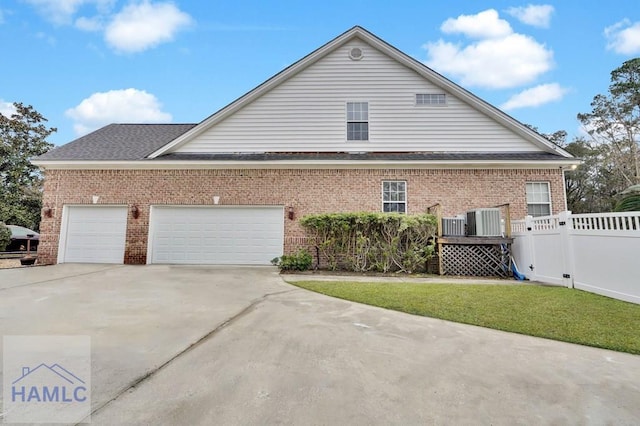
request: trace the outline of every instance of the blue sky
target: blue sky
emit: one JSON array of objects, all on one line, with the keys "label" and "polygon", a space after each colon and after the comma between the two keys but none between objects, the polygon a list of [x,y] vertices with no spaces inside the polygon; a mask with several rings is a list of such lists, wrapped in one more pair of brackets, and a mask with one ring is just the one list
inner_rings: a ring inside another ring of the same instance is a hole
[{"label": "blue sky", "polygon": [[563,129],[573,136],[581,133],[575,114],[589,111],[593,96],[607,91],[611,71],[627,60],[640,55],[640,8],[634,1],[611,0],[606,2],[576,1],[535,2],[499,1],[327,1],[317,2],[287,1],[254,2],[238,0],[233,2],[124,0],[1,0],[0,5],[0,53],[3,63],[0,81],[0,113],[9,114],[12,101],[33,105],[59,131],[48,139],[58,145],[111,122],[199,122],[292,63],[353,26],[361,26],[523,122],[549,133]]}]

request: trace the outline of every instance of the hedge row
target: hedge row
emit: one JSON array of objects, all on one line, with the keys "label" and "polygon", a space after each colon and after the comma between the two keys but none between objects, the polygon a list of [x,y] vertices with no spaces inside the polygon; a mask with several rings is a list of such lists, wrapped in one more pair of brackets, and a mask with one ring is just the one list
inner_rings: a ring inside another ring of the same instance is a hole
[{"label": "hedge row", "polygon": [[425,270],[427,261],[434,253],[433,242],[437,227],[435,216],[429,214],[407,215],[395,213],[339,213],[306,215],[299,221],[332,270],[342,268],[357,272],[372,271],[384,272],[397,271],[411,273]]}]

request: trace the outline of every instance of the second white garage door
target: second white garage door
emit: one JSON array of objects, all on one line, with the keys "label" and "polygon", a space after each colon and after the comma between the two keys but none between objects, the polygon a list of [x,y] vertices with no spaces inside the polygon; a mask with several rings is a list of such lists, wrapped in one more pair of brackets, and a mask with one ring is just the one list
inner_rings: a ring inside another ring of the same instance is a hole
[{"label": "second white garage door", "polygon": [[150,219],[148,263],[183,264],[224,264],[269,265],[272,258],[281,256],[283,251],[284,217],[283,207],[173,207],[153,206]]}]

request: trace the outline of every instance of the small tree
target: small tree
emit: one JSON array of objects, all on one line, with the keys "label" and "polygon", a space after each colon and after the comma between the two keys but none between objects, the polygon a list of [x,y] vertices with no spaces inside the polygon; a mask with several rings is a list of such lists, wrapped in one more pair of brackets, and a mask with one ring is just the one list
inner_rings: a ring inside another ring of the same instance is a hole
[{"label": "small tree", "polygon": [[599,144],[584,138],[576,138],[564,147],[567,151],[583,161],[575,170],[568,170],[565,175],[565,183],[568,209],[575,213],[610,212],[616,202],[620,186],[624,186],[624,182],[620,180],[620,176],[616,171],[616,162],[611,158],[609,146]]},{"label": "small tree", "polygon": [[587,113],[578,114],[578,118],[583,124],[595,143],[605,146],[606,161],[611,165],[612,183],[618,187],[612,189],[614,193],[620,192],[627,186],[640,183],[640,57],[625,62],[618,68],[611,72],[611,84],[607,95],[600,94],[596,95],[591,103],[592,111]]},{"label": "small tree", "polygon": [[640,183],[639,185],[635,185],[628,188],[619,195],[623,198],[616,204],[614,211],[620,212],[633,211],[640,211]]},{"label": "small tree", "polygon": [[0,251],[4,251],[10,242],[11,240],[11,235],[12,235],[10,230],[4,223],[0,222]]},{"label": "small tree", "polygon": [[45,140],[57,129],[45,126],[46,119],[31,106],[25,106],[20,103],[14,103],[15,112],[10,118],[0,114],[0,221],[7,223],[14,224],[37,230],[39,226],[42,194],[42,178],[36,166],[30,163],[31,159],[48,151],[53,145]]},{"label": "small tree", "polygon": [[624,198],[616,205],[614,211],[619,212],[636,211],[640,211],[640,193],[635,195],[631,195]]}]

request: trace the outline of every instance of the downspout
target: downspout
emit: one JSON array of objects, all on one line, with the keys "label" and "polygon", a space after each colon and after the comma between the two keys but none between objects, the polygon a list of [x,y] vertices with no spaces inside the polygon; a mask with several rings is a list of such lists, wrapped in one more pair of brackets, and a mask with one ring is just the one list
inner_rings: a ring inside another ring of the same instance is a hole
[{"label": "downspout", "polygon": [[568,206],[566,190],[566,175],[565,175],[567,170],[566,168],[562,168],[562,183],[563,187],[564,207],[564,211],[568,211]]}]

